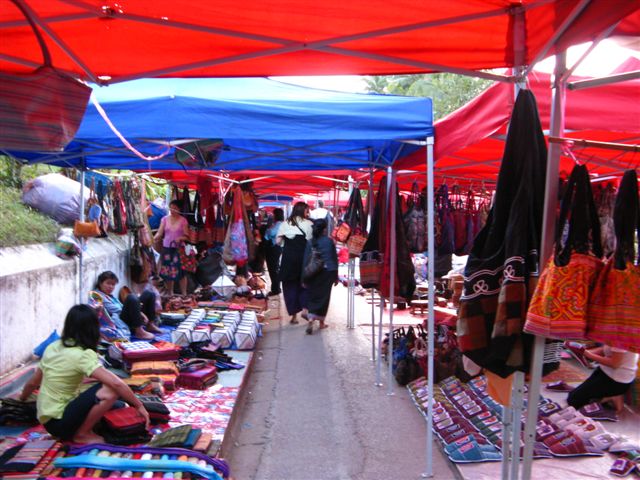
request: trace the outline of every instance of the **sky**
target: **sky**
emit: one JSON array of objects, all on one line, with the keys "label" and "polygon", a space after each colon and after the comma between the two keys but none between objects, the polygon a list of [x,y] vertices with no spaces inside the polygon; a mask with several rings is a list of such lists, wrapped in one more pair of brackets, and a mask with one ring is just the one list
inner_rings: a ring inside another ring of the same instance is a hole
[{"label": "sky", "polygon": [[[575,71],[575,75],[592,77],[607,75],[632,54],[640,59],[640,51],[620,46],[612,40],[604,40],[594,49]],[[315,88],[349,92],[366,92],[366,85],[362,77],[354,75],[344,75],[340,76],[304,76],[270,77],[276,80]],[[587,43],[571,47],[568,52],[567,59],[568,66],[572,65],[591,44]],[[538,64],[534,70],[552,73],[555,62],[555,57],[549,57]]]}]

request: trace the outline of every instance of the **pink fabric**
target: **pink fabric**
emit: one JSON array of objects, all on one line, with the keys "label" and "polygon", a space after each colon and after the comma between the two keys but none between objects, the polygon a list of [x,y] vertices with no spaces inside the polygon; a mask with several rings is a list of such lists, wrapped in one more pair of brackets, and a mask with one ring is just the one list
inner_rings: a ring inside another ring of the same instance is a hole
[{"label": "pink fabric", "polygon": [[169,248],[172,242],[179,244],[180,237],[184,236],[186,231],[188,227],[188,222],[184,217],[180,217],[178,225],[172,228],[167,221],[168,216],[166,216],[161,219],[161,226],[164,225],[164,229],[163,246]]}]

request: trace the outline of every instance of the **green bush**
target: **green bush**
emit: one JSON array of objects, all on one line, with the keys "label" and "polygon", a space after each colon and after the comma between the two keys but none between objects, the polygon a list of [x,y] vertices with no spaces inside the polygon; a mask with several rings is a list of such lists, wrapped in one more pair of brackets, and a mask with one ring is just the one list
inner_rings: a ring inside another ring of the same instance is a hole
[{"label": "green bush", "polygon": [[49,217],[38,212],[21,202],[21,193],[19,189],[0,184],[0,247],[6,247],[49,242],[55,241],[60,225]]}]

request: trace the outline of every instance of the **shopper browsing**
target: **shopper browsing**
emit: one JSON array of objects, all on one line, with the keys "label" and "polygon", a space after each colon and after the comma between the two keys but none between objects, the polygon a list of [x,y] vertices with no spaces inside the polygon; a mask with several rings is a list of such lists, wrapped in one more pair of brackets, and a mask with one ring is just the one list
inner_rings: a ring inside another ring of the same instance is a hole
[{"label": "shopper browsing", "polygon": [[174,282],[178,280],[182,296],[187,294],[187,278],[181,264],[180,260],[179,249],[187,239],[188,222],[182,215],[180,210],[182,205],[179,200],[174,200],[170,203],[169,214],[162,218],[159,229],[154,238],[154,244],[162,242],[161,262],[160,275],[165,281],[167,291],[170,296],[174,293]]},{"label": "shopper browsing", "polygon": [[287,311],[290,316],[290,323],[295,324],[300,323],[297,319],[297,314],[302,311],[302,316],[306,319],[307,292],[302,283],[302,278],[303,259],[307,241],[312,238],[312,222],[308,219],[309,213],[309,206],[303,202],[297,202],[294,206],[291,214],[286,222],[282,222],[276,237],[276,244],[283,246],[283,249],[279,273],[279,278],[281,282]]},{"label": "shopper browsing", "polygon": [[270,296],[279,295],[281,292],[280,285],[280,281],[278,273],[280,259],[282,252],[282,247],[276,243],[276,237],[280,227],[284,219],[284,211],[280,208],[275,208],[273,212],[273,224],[265,231],[264,241],[266,244],[266,261],[271,283],[271,288],[268,294]]},{"label": "shopper browsing", "polygon": [[330,302],[332,287],[338,283],[338,261],[335,244],[332,239],[327,236],[327,223],[325,219],[318,219],[314,221],[312,231],[313,239],[307,242],[303,264],[305,266],[311,257],[312,249],[316,249],[320,252],[324,265],[324,269],[315,276],[306,282],[308,293],[308,325],[306,331],[307,334],[312,334],[314,321],[318,320],[320,329],[326,328],[325,320]]},{"label": "shopper browsing", "polygon": [[[37,413],[38,419],[50,434],[64,440],[79,443],[104,443],[103,438],[93,432],[93,428],[120,397],[137,410],[149,427],[149,416],[142,403],[122,380],[107,370],[101,365],[96,352],[100,336],[99,323],[96,312],[87,305],[76,305],[70,309],[66,317],[61,338],[48,346],[34,374],[24,387],[20,396],[20,401],[25,401],[39,387],[37,399]],[[84,383],[87,377],[99,383]]]}]

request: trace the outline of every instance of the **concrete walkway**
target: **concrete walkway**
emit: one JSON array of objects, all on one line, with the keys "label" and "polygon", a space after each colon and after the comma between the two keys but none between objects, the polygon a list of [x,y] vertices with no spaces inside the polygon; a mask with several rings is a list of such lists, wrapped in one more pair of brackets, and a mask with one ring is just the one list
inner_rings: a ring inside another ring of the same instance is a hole
[{"label": "concrete walkway", "polygon": [[[304,321],[297,325],[290,325],[282,302],[281,320],[271,320],[264,330],[265,334],[258,344],[254,369],[247,385],[248,391],[235,434],[235,442],[228,455],[234,477],[240,480],[419,479],[426,468],[426,425],[404,388],[393,385],[394,395],[387,395],[386,375],[383,376],[384,387],[375,387],[375,369],[371,359],[370,339],[364,333],[370,331],[370,308],[363,297],[356,295],[356,330],[346,329],[347,289],[340,285],[334,288],[327,322],[331,328],[306,336]],[[457,472],[434,444],[434,479],[457,479]]]}]

